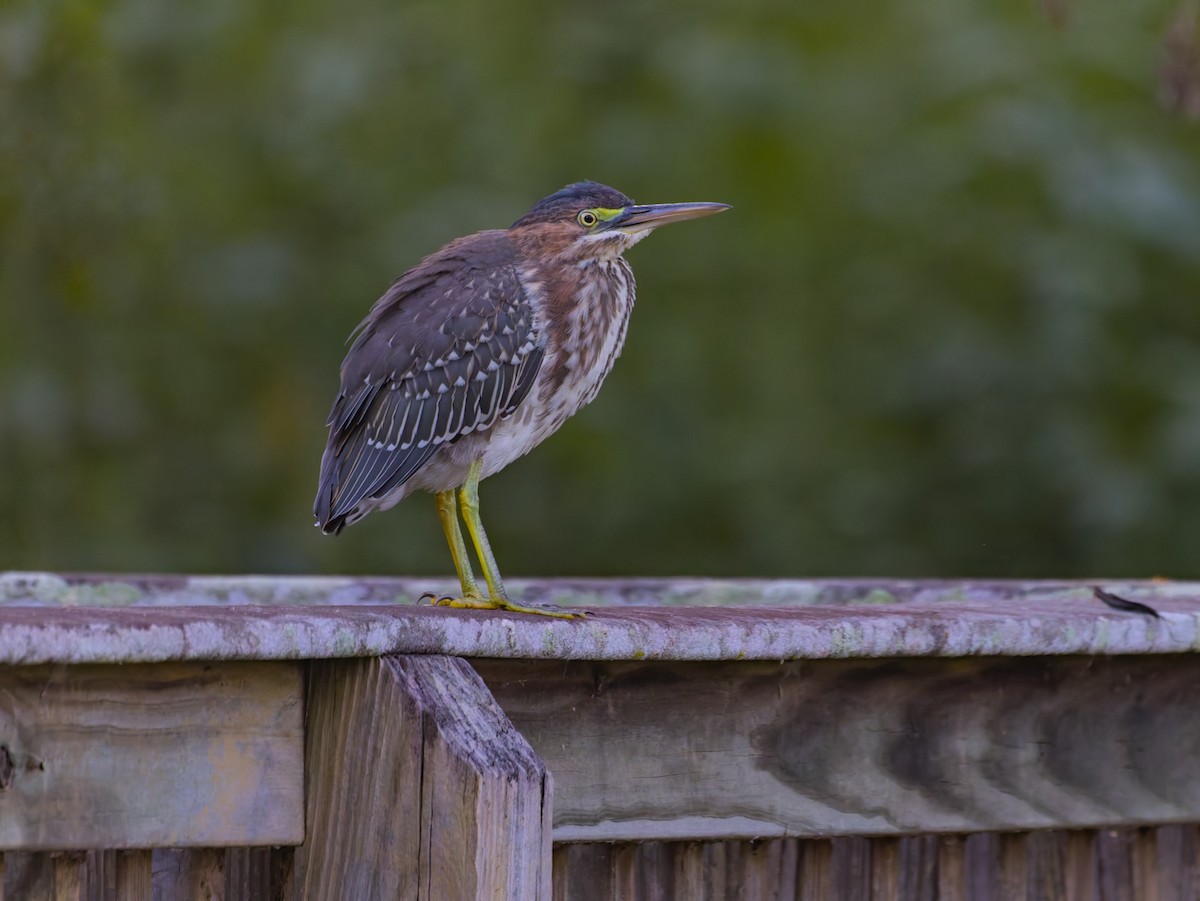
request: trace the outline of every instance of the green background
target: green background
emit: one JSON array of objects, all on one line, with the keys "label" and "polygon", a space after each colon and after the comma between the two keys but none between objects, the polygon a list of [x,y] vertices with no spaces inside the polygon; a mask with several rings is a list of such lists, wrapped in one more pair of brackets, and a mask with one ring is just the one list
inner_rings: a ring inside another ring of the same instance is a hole
[{"label": "green background", "polygon": [[640,296],[624,355],[595,403],[534,453],[483,485],[483,511],[502,565],[510,575],[616,574],[1200,577],[1200,128],[1164,100],[1164,36],[1177,11],[1172,3],[1099,0],[1076,6],[913,0],[889,2],[422,2],[19,0],[0,12],[0,568],[450,574],[431,499],[419,495],[330,539],[312,528],[310,507],[343,340],[394,276],[455,235],[510,223],[540,197],[581,177],[608,182],[643,202],[717,200],[734,204],[733,213],[664,230],[630,252]]}]

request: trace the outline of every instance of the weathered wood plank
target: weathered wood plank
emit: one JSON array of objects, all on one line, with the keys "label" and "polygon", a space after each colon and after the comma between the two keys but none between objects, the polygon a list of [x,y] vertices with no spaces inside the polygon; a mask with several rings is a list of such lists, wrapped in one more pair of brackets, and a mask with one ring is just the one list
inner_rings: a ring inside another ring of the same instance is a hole
[{"label": "weathered wood plank", "polygon": [[1169,899],[1200,899],[1200,827],[1191,824],[1159,827],[1156,831],[1157,869],[1162,901]]},{"label": "weathered wood plank", "polygon": [[72,852],[5,854],[4,897],[21,899],[25,901],[79,901],[82,895],[82,882],[81,865],[83,855]]},{"label": "weathered wood plank", "polygon": [[86,853],[82,873],[82,897],[87,901],[108,901],[116,896],[116,855],[121,852],[101,850],[90,850]]},{"label": "weathered wood plank", "polygon": [[1098,897],[1104,901],[1125,901],[1139,898],[1135,891],[1131,861],[1131,851],[1135,837],[1127,830],[1101,829],[1093,841],[1098,864]]},{"label": "weathered wood plank", "polygon": [[[1066,601],[1096,605],[1092,590],[1097,582],[1076,580],[831,578],[827,579],[591,578],[506,579],[505,584],[514,599],[529,603],[599,607],[671,606],[676,607],[843,606],[914,604],[924,606],[961,605],[1001,607],[1016,603],[1029,605],[1028,612],[1051,609]],[[249,606],[292,607],[412,605],[425,593],[444,594],[457,589],[457,582],[447,578],[407,577],[288,576],[22,572],[3,570],[0,574],[0,606],[132,607],[141,606]],[[1155,579],[1100,582],[1106,590],[1155,607],[1188,609],[1200,596],[1200,583]]]},{"label": "weathered wood plank", "polygon": [[735,838],[997,830],[1190,821],[1200,818],[1200,773],[1190,749],[1200,748],[1200,717],[1195,716],[1200,656],[1173,657],[867,661],[695,664],[558,663],[479,661],[475,664],[514,723],[548,764],[556,777],[555,836],[556,841]]},{"label": "weathered wood plank", "polygon": [[870,894],[871,901],[912,901],[912,896],[903,896],[900,892],[901,873],[900,838],[886,837],[872,840],[870,844],[871,887]]},{"label": "weathered wood plank", "polygon": [[751,843],[744,858],[744,871],[743,892],[746,897],[762,898],[766,901],[792,901],[796,893],[796,872],[798,852],[795,842],[779,839]]},{"label": "weathered wood plank", "polygon": [[308,806],[309,834],[296,859],[297,882],[304,898],[371,897],[406,898],[498,898],[547,899],[551,898],[551,780],[542,763],[505,717],[476,673],[463,660],[441,657],[392,657],[314,665],[310,676]]},{"label": "weathered wood plank", "polygon": [[1065,898],[1069,901],[1093,901],[1097,898],[1096,889],[1096,857],[1094,849],[1095,832],[1088,830],[1070,830],[1067,835],[1067,848],[1066,869],[1064,881]]},{"label": "weathered wood plank", "polygon": [[[766,841],[602,843],[572,843],[555,846],[554,901],[650,901],[655,898],[682,901],[881,901],[892,898],[914,901],[1197,901],[1193,883],[1181,881],[1180,868],[1195,870],[1196,859],[1179,859],[1181,830],[1196,834],[1196,825],[1153,829],[1089,830],[975,834],[892,838],[778,839]],[[1079,879],[1077,870],[1102,853],[1101,847],[1117,848],[1117,855],[1129,853],[1154,855],[1157,844],[1157,864],[1147,865],[1131,882],[1111,878],[1106,884]]]},{"label": "weathered wood plank", "polygon": [[476,672],[464,660],[446,657],[396,657],[384,659],[424,714],[421,820],[422,829],[420,898],[498,898],[549,899],[551,890],[551,835],[552,779],[533,749],[513,727]]},{"label": "weathered wood plank", "polygon": [[833,897],[850,901],[871,901],[872,879],[871,859],[873,842],[865,837],[854,836],[839,839],[833,842],[831,859],[833,883]]},{"label": "weathered wood plank", "polygon": [[227,901],[255,901],[260,898],[265,901],[271,897],[269,857],[269,848],[227,848],[225,854],[225,883],[224,888]]},{"label": "weathered wood plank", "polygon": [[937,876],[938,893],[936,897],[941,901],[963,901],[967,899],[966,850],[965,837],[958,835],[943,835],[938,837]]},{"label": "weathered wood plank", "polygon": [[1164,897],[1158,871],[1158,860],[1156,830],[1144,827],[1134,831],[1134,836],[1131,851],[1131,866],[1135,897],[1140,901],[1171,901],[1170,897]]},{"label": "weathered wood plank", "polygon": [[[317,659],[400,653],[540,659],[613,660],[766,660],[938,656],[1193,653],[1200,647],[1200,585],[1144,583],[1108,587],[1158,608],[1161,620],[1112,610],[1093,599],[1089,585],[1074,583],[833,582],[829,583],[740,582],[652,583],[595,582],[589,591],[581,584],[546,582],[529,587],[531,597],[587,604],[611,596],[667,605],[687,601],[714,604],[708,607],[597,607],[594,617],[567,621],[503,613],[414,606],[413,580],[227,579],[215,583],[188,577],[106,577],[108,581],[73,581],[57,576],[0,573],[0,586],[13,606],[0,605],[0,664],[153,662],[174,660]],[[339,599],[364,595],[401,606],[329,606]],[[247,599],[271,599],[279,606],[247,606]],[[731,597],[739,603],[715,607]],[[152,606],[163,602],[195,606]]]},{"label": "weathered wood plank", "polygon": [[613,897],[611,856],[613,846],[608,844],[572,844],[555,847],[553,862],[555,869],[553,881],[554,889],[553,901],[606,901]]},{"label": "weathered wood plank", "polygon": [[296,664],[233,663],[2,668],[0,678],[0,849],[47,849],[126,848],[237,843],[295,843],[303,838],[301,672]]},{"label": "weathered wood plank", "polygon": [[938,886],[938,860],[939,836],[934,835],[903,836],[899,839],[900,849],[900,874],[898,896],[903,901],[939,901]]},{"label": "weathered wood plank", "polygon": [[294,847],[254,847],[250,848],[229,848],[224,852],[223,875],[224,897],[229,901],[291,901],[296,898],[294,875]]},{"label": "weathered wood plank", "polygon": [[833,899],[833,843],[828,840],[814,839],[801,842],[800,851],[800,878],[802,899]]},{"label": "weathered wood plank", "polygon": [[152,901],[152,850],[138,850],[136,851],[121,851],[116,856],[116,897],[122,901]]},{"label": "weathered wood plank", "polygon": [[1067,833],[1060,831],[1033,832],[1027,836],[1025,846],[1027,877],[1025,881],[1028,901],[1060,901],[1065,881],[1065,867],[1067,851]]},{"label": "weathered wood plank", "polygon": [[[84,858],[84,852],[58,852],[51,855],[53,874],[53,901],[81,901],[82,889],[82,866]],[[141,898],[132,898],[128,901],[141,901]]]},{"label": "weathered wood plank", "polygon": [[[158,849],[153,852],[153,895],[156,901],[226,901],[225,859],[226,851],[218,848],[195,848],[191,849]],[[106,895],[94,897],[94,901],[105,901]]]},{"label": "weathered wood plank", "polygon": [[303,898],[336,898],[340,890],[350,897],[417,898],[416,862],[420,847],[418,822],[421,776],[421,713],[380,658],[315,664],[309,670],[307,701],[307,836],[297,855],[297,874]]}]

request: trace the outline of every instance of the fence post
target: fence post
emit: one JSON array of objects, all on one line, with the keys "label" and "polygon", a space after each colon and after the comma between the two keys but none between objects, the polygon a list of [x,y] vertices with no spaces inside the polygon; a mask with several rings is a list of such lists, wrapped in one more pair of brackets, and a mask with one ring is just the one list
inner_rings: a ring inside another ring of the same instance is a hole
[{"label": "fence post", "polygon": [[313,663],[310,671],[307,758],[307,837],[297,854],[297,883],[304,898],[360,897],[551,900],[551,778],[542,762],[508,720],[481,679],[464,659],[417,655]]}]

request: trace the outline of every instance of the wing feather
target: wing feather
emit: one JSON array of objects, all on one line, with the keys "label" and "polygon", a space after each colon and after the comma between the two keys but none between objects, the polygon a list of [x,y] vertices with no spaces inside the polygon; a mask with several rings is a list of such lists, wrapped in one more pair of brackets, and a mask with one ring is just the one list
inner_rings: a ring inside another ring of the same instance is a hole
[{"label": "wing feather", "polygon": [[503,232],[485,232],[451,244],[405,275],[378,301],[360,327],[341,369],[342,384],[328,418],[329,432],[314,509],[318,525],[325,531],[337,531],[356,519],[365,500],[384,497],[402,486],[442,447],[471,432],[484,430],[514,411],[528,393],[540,366],[545,347],[534,312],[517,276],[515,251]]}]

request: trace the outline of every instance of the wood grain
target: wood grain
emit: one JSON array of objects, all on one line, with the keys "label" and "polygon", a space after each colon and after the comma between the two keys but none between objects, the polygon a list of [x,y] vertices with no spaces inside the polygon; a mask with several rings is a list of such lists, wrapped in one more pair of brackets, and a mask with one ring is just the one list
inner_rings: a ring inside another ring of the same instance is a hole
[{"label": "wood grain", "polygon": [[548,771],[523,737],[516,731],[475,671],[463,659],[435,656],[385,657],[385,662],[424,715],[420,820],[422,829],[419,898],[494,898],[549,899],[550,893],[552,782]]},{"label": "wood grain", "polygon": [[[224,854],[224,889],[226,901],[292,901],[299,897],[296,893],[294,875],[294,847],[255,847],[251,848],[228,848]],[[200,900],[211,901],[202,892],[201,886]]]},{"label": "wood grain", "polygon": [[314,665],[309,684],[308,838],[296,854],[296,881],[304,898],[518,898],[537,901],[551,897],[551,780],[540,760],[503,714],[476,673],[461,659],[432,656],[378,658]]},{"label": "wood grain", "polygon": [[957,835],[944,835],[938,837],[938,844],[936,864],[936,880],[938,891],[935,897],[941,901],[955,901],[967,898],[966,849],[965,837]]},{"label": "wood grain", "polygon": [[808,899],[832,899],[834,876],[832,865],[833,849],[833,842],[826,840],[812,840],[800,842],[801,880],[801,897]]},{"label": "wood grain", "polygon": [[152,852],[148,850],[118,852],[116,859],[116,896],[124,901],[152,901]]},{"label": "wood grain", "polygon": [[303,761],[301,671],[297,664],[234,663],[0,668],[0,756],[6,764],[0,777],[0,849],[75,849],[299,842],[303,836]]},{"label": "wood grain", "polygon": [[[156,901],[226,901],[225,859],[227,854],[223,849],[205,848],[190,849],[156,849],[153,854],[153,893]],[[97,895],[88,901],[106,901],[107,895]]]},{"label": "wood grain", "polygon": [[[882,901],[897,897],[904,901],[1149,901],[1196,901],[1195,883],[1187,881],[1197,865],[1194,857],[1180,858],[1180,843],[1197,834],[1196,825],[1150,829],[1049,831],[893,838],[780,839],[768,841],[601,843],[571,843],[555,848],[554,901]],[[1071,871],[1110,853],[1154,856],[1157,844],[1157,865],[1143,869],[1135,884],[1119,881],[1081,883]]]},{"label": "wood grain", "polygon": [[[84,858],[84,852],[58,852],[51,855],[53,874],[53,901],[81,901],[82,887],[82,865]],[[142,901],[137,897],[129,899],[131,901]]]},{"label": "wood grain", "polygon": [[[1195,715],[1200,656],[1171,657],[975,659],[712,664],[488,661],[474,663],[506,712],[556,775],[555,841],[615,841],[959,832],[1168,823],[1200,820],[1200,718]],[[1004,847],[1005,860],[1023,850]]]},{"label": "wood grain", "polygon": [[1200,899],[1200,827],[1190,824],[1159,827],[1156,831],[1157,861],[1156,865],[1161,901],[1169,899]]},{"label": "wood grain", "polygon": [[333,898],[343,891],[346,897],[417,898],[417,862],[420,845],[419,824],[422,740],[421,713],[380,658],[358,660],[312,664],[309,671],[307,701],[307,837],[297,853],[297,871],[302,897]]},{"label": "wood grain", "polygon": [[150,662],[176,660],[292,660],[361,657],[395,653],[538,659],[609,660],[750,660],[1051,655],[1194,654],[1200,645],[1200,586],[1195,583],[1107,584],[1107,588],[1159,610],[1161,620],[1109,609],[1093,597],[1090,584],[1072,583],[860,580],[793,582],[770,580],[551,580],[527,585],[517,599],[597,606],[593,618],[553,621],[500,611],[467,611],[415,605],[421,591],[450,589],[429,581],[380,579],[143,577],[0,573],[0,640],[0,663],[17,665]]},{"label": "wood grain", "polygon": [[900,872],[898,896],[902,901],[935,901],[939,898],[938,889],[938,855],[940,842],[944,837],[933,835],[919,835],[899,838],[899,864]]}]

